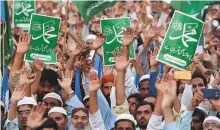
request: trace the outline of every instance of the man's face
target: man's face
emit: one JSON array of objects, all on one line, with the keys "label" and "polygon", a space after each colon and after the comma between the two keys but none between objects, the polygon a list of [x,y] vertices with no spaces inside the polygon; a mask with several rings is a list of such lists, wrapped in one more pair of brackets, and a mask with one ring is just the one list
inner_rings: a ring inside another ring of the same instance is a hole
[{"label": "man's face", "polygon": [[149,91],[149,81],[142,81],[140,84],[140,96],[142,97],[146,97],[148,95]]},{"label": "man's face", "polygon": [[201,120],[200,120],[198,115],[196,116],[192,116],[191,129],[192,130],[201,130],[202,126],[202,124]]},{"label": "man's face", "polygon": [[132,98],[128,99],[129,107],[129,112],[134,116],[135,115],[136,107],[136,100],[133,96]]},{"label": "man's face", "polygon": [[86,41],[86,44],[90,46],[93,44],[94,40],[90,39]]},{"label": "man's face", "polygon": [[118,122],[116,127],[115,130],[134,130],[133,126],[131,121],[122,120],[124,121],[120,121]]},{"label": "man's face", "polygon": [[88,99],[84,104],[85,108],[89,109],[90,104]]},{"label": "man's face", "polygon": [[72,119],[72,123],[75,128],[78,128],[83,129],[87,127],[89,120],[88,119],[88,115],[84,112],[80,110],[81,111],[76,112],[73,116]]},{"label": "man's face", "polygon": [[45,98],[43,101],[45,105],[46,109],[46,113],[48,113],[51,108],[56,107],[61,107],[60,102],[60,101],[54,98],[48,97],[49,98]]},{"label": "man's face", "polygon": [[32,108],[28,105],[20,105],[18,108],[18,119],[20,123],[21,126],[24,127],[26,126],[27,118],[30,113]]},{"label": "man's face", "polygon": [[59,130],[65,130],[65,127],[68,121],[66,117],[62,114],[57,112],[53,112],[55,113],[50,113],[49,117],[55,120],[58,126],[59,126]]},{"label": "man's face", "polygon": [[194,94],[199,90],[197,89],[204,88],[205,88],[205,85],[202,78],[195,78],[193,79],[192,80],[192,86],[193,94]]},{"label": "man's face", "polygon": [[109,96],[110,95],[112,86],[106,85],[104,85],[101,90],[102,90],[103,95],[105,96]]},{"label": "man's face", "polygon": [[203,125],[203,130],[219,130],[220,128],[220,123],[216,122],[218,121],[212,120],[208,120],[210,121],[206,121]]},{"label": "man's face", "polygon": [[48,93],[55,92],[56,91],[56,87],[47,81],[42,82],[40,83],[40,87],[39,87],[38,91],[40,95],[44,96]]},{"label": "man's face", "polygon": [[139,127],[143,129],[145,129],[146,128],[152,113],[152,109],[151,109],[150,105],[145,105],[138,107],[138,108],[136,112],[136,119]]}]

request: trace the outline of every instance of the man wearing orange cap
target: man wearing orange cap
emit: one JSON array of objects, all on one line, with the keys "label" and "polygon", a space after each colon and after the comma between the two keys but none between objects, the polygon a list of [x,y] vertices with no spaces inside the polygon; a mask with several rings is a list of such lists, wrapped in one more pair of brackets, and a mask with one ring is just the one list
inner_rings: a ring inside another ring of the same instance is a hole
[{"label": "man wearing orange cap", "polygon": [[103,94],[108,102],[110,107],[111,107],[111,105],[110,94],[112,90],[112,86],[114,86],[114,75],[112,74],[108,74],[110,75],[104,75],[102,78],[102,85],[101,90]]}]

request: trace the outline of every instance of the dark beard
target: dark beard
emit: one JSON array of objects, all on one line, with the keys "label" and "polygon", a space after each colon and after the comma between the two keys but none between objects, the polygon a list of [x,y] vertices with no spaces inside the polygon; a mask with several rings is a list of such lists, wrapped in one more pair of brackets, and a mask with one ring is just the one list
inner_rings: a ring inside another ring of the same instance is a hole
[{"label": "dark beard", "polygon": [[147,123],[146,125],[140,125],[139,123],[137,124],[139,128],[144,129],[148,128],[147,127]]}]

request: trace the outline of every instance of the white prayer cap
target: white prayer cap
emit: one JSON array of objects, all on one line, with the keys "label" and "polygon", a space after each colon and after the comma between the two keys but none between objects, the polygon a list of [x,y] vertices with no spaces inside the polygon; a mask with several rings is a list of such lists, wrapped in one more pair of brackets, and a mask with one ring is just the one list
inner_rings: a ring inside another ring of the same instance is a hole
[{"label": "white prayer cap", "polygon": [[49,97],[50,98],[54,98],[60,101],[61,102],[61,106],[63,106],[63,102],[62,101],[61,96],[53,92],[46,94],[43,98],[43,100]]},{"label": "white prayer cap", "polygon": [[0,100],[0,106],[1,106],[5,107],[4,102]]},{"label": "white prayer cap", "polygon": [[24,97],[24,98],[19,101],[18,100],[17,107],[21,105],[37,105],[37,103],[35,99],[31,97]]},{"label": "white prayer cap", "polygon": [[134,118],[131,114],[121,114],[117,116],[116,121],[116,122],[122,120],[127,120],[132,121],[135,125],[136,127],[137,123],[136,120]]},{"label": "white prayer cap", "polygon": [[90,35],[86,36],[85,41],[86,42],[89,40],[95,40],[96,39],[96,35],[92,34],[88,34]]},{"label": "white prayer cap", "polygon": [[218,122],[219,123],[220,123],[220,119],[215,116],[209,116],[206,118],[205,119],[203,122],[203,124],[207,121],[213,120]]},{"label": "white prayer cap", "polygon": [[89,95],[87,95],[83,98],[83,102],[84,101],[89,98]]},{"label": "white prayer cap", "polygon": [[67,114],[66,110],[61,107],[54,107],[50,109],[48,113],[48,117],[51,113],[55,113],[55,112],[63,114],[67,116]]},{"label": "white prayer cap", "polygon": [[208,112],[206,111],[207,110],[202,107],[198,106],[197,108],[204,112],[207,116],[208,114]]},{"label": "white prayer cap", "polygon": [[139,83],[143,81],[144,80],[149,80],[150,79],[150,75],[148,74],[144,75],[140,78],[140,79]]}]

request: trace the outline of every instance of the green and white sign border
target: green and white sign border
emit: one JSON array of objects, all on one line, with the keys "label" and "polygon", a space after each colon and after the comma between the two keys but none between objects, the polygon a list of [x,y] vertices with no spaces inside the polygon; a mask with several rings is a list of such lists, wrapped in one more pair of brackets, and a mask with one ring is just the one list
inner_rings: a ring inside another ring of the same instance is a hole
[{"label": "green and white sign border", "polygon": [[[14,23],[14,15],[15,15],[14,10],[15,9],[15,4],[13,0],[13,9],[12,9],[12,26],[14,28],[15,27],[15,23]],[[30,1],[34,1],[34,4],[35,6],[34,6],[34,13],[36,13],[36,1],[35,0],[30,0]],[[30,28],[30,23],[29,23],[29,26],[27,28]],[[22,28],[23,30],[26,30]],[[17,1],[17,0],[14,0]],[[31,19],[30,20],[31,21]],[[20,0],[19,1],[20,1]],[[31,16],[32,16],[32,15]],[[21,28],[21,27],[20,28]],[[28,30],[28,29],[27,30]]]},{"label": "green and white sign border", "polygon": [[[62,20],[60,19],[62,18],[50,16],[44,15],[34,13],[33,12],[31,16],[30,23],[32,20],[32,15],[35,14],[33,15],[38,15],[47,17],[52,18],[56,18]],[[55,64],[58,62],[52,62],[48,63],[49,62],[44,62],[44,64]],[[34,62],[30,60],[27,60],[25,59],[26,55],[25,53],[24,60],[30,62]],[[30,33],[30,25],[29,28],[28,33]],[[56,61],[57,61],[57,53],[55,54],[56,56]],[[61,20],[60,22],[61,25]],[[29,24],[31,25],[31,23]],[[60,28],[60,25],[59,26]],[[59,33],[58,32],[58,34],[59,34]]]},{"label": "green and white sign border", "polygon": [[[167,62],[163,61],[159,59],[158,58],[162,48],[163,48],[164,43],[165,39],[164,39],[162,45],[161,46],[157,55],[156,60],[160,62],[168,65],[179,69],[181,70],[185,70],[175,65],[173,65]],[[175,11],[173,15],[174,16],[177,12],[181,14],[185,15],[194,19],[198,21],[203,23],[202,29],[203,31],[204,26],[204,22],[203,21],[192,16],[184,13],[180,11],[176,10]],[[198,45],[199,44],[202,33],[201,33],[199,38],[198,40],[197,47]],[[171,24],[173,20],[173,16],[171,19]],[[167,29],[168,31],[171,26],[168,26],[170,27]],[[167,34],[167,32],[165,36],[164,38],[168,35]],[[194,54],[193,58],[195,56],[195,52]]]},{"label": "green and white sign border", "polygon": [[[116,19],[124,18],[128,18],[131,26],[131,22],[130,17],[122,17],[118,18],[111,18],[101,19],[100,22],[100,28],[102,33],[102,29],[101,22],[103,20]],[[104,52],[104,43],[102,47],[103,61],[103,66],[112,66],[116,64],[106,65],[105,65],[104,61],[105,57]],[[128,47],[130,48],[130,46],[133,46],[134,49],[134,44],[133,43]],[[133,54],[135,58],[135,51],[133,51],[134,53]],[[129,55],[129,59],[132,59],[134,58],[130,58],[130,57]],[[130,56],[130,51],[129,54]],[[129,50],[130,50],[131,49],[129,49]]]}]

